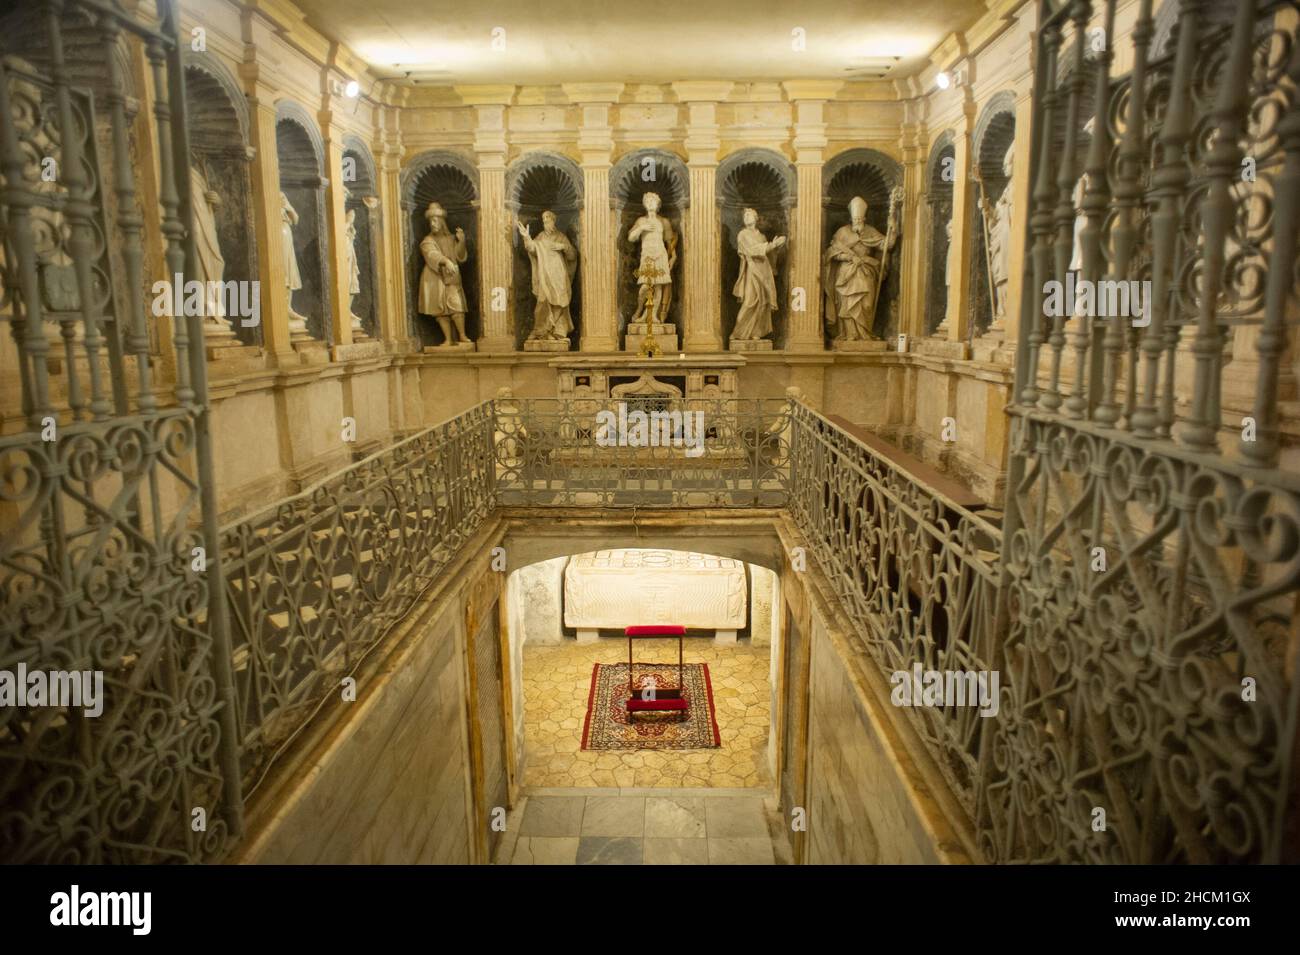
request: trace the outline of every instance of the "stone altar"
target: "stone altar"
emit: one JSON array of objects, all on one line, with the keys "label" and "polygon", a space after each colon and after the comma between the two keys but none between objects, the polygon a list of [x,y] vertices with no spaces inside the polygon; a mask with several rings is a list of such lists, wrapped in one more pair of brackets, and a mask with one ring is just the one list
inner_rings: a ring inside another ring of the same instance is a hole
[{"label": "stone altar", "polygon": [[677,624],[696,629],[712,629],[718,642],[735,642],[736,632],[746,626],[748,597],[744,563],[733,559],[682,551],[650,549],[611,549],[577,555],[569,562],[564,575],[564,623],[579,630],[579,640],[594,640],[600,628],[622,630],[625,626],[643,624]]}]

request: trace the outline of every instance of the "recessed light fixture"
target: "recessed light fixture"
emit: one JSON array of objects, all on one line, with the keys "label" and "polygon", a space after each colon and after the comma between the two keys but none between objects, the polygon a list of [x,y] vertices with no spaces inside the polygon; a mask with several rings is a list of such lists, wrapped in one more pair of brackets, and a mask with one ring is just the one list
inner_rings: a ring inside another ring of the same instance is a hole
[{"label": "recessed light fixture", "polygon": [[940,71],[935,78],[935,82],[939,89],[944,90],[948,89],[951,84],[951,79],[948,73],[944,71]]}]

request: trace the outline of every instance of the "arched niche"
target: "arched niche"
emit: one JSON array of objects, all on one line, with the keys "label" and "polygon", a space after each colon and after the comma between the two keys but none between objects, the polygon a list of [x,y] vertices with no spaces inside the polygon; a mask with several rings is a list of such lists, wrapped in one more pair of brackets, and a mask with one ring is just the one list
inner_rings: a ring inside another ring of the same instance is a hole
[{"label": "arched niche", "polygon": [[[369,337],[378,338],[378,288],[381,281],[377,245],[382,226],[381,211],[378,192],[378,178],[371,151],[359,137],[349,133],[343,137],[343,169],[345,220],[348,213],[352,213],[356,232],[354,247],[359,273],[359,292],[350,298],[351,312],[361,318],[362,328]],[[341,242],[347,242],[345,234],[337,238]]]},{"label": "arched niche", "polygon": [[[986,223],[980,200],[982,195],[990,207],[995,207],[1005,189],[1011,188],[1011,182],[1003,171],[1004,160],[1015,139],[1015,99],[1011,91],[1002,91],[991,98],[984,108],[977,122],[973,138],[973,161],[984,187],[977,183],[971,183],[968,217],[975,227],[971,240],[971,258],[969,262],[969,304],[972,334],[978,335],[988,330],[994,318],[993,294],[990,279]],[[1025,176],[1028,170],[1020,170],[1015,172]]]},{"label": "arched niche", "polygon": [[[823,169],[823,225],[821,241],[822,258],[836,231],[851,222],[849,203],[857,195],[868,202],[867,223],[883,234],[887,233],[891,192],[903,184],[903,169],[898,161],[876,150],[860,147],[835,156]],[[898,303],[901,285],[901,233],[899,241],[889,253],[888,267],[882,279],[872,332],[877,338],[890,339],[898,330]],[[823,326],[824,342],[829,346],[831,340],[830,331]],[[901,228],[902,213],[899,209],[898,215]]]},{"label": "arched niche", "polygon": [[927,160],[926,171],[928,223],[925,332],[932,335],[943,321],[946,314],[949,295],[947,268],[950,245],[948,227],[952,220],[956,157],[955,140],[951,131],[944,131],[936,141]]},{"label": "arched niche", "polygon": [[477,169],[464,157],[448,151],[436,150],[419,154],[406,164],[401,174],[401,187],[406,255],[408,306],[412,331],[424,346],[441,345],[443,337],[436,321],[429,316],[419,317],[417,310],[420,279],[424,264],[419,245],[430,229],[424,214],[429,202],[439,202],[447,213],[447,225],[453,234],[458,227],[464,230],[468,255],[467,261],[461,265],[461,279],[467,306],[465,323],[468,336],[476,342],[482,332],[478,285],[479,265],[478,232],[479,186]]},{"label": "arched niche", "polygon": [[[512,276],[512,298],[516,347],[520,348],[533,331],[536,302],[532,285],[532,263],[517,229],[517,222],[525,223],[534,237],[542,231],[542,213],[549,210],[556,214],[556,229],[566,236],[576,250],[580,245],[581,216],[583,204],[583,179],[581,168],[569,158],[555,153],[538,151],[525,154],[507,168],[505,178],[506,206],[512,212],[511,231],[513,263]],[[571,350],[576,349],[581,330],[581,272],[583,265],[580,257],[571,284],[570,315],[575,328],[569,335]]]},{"label": "arched niche", "polygon": [[308,332],[315,340],[330,341],[330,298],[325,264],[328,260],[328,238],[325,214],[324,148],[317,124],[302,106],[286,100],[277,105],[276,139],[280,189],[287,197],[298,217],[298,222],[291,228],[302,288],[292,293],[291,308],[306,318]]},{"label": "arched niche", "polygon": [[618,277],[617,294],[619,333],[620,339],[638,308],[638,285],[635,273],[640,263],[640,246],[626,240],[629,229],[644,212],[643,197],[647,192],[656,192],[661,199],[660,214],[671,222],[677,239],[675,259],[672,270],[672,297],[667,313],[667,323],[676,325],[680,334],[683,324],[683,290],[685,239],[683,235],[683,219],[690,202],[688,170],[679,156],[661,149],[641,149],[624,155],[614,164],[609,177],[610,198],[617,233],[614,237],[618,254]]},{"label": "arched niche", "polygon": [[[740,305],[733,292],[740,271],[740,260],[736,245],[738,233],[744,228],[743,213],[746,208],[753,208],[758,215],[758,228],[770,242],[776,235],[789,235],[790,210],[797,199],[797,181],[793,165],[776,151],[762,148],[746,148],[727,156],[717,168],[715,193],[720,215],[721,303],[722,335],[725,342],[729,342],[736,323]],[[783,247],[771,254],[778,306],[772,317],[774,348],[783,349],[788,335],[788,247]]]},{"label": "arched niche", "polygon": [[[249,144],[249,121],[247,101],[226,66],[211,55],[187,50],[184,54],[185,97],[190,143],[190,166],[198,172],[208,189],[218,197],[211,209],[224,266],[223,281],[250,282],[258,278],[258,254],[254,224],[251,167],[253,152]],[[262,341],[262,324],[245,327],[237,316],[229,316],[232,330],[242,344],[255,345]],[[195,207],[207,200],[203,195],[191,195]]]}]

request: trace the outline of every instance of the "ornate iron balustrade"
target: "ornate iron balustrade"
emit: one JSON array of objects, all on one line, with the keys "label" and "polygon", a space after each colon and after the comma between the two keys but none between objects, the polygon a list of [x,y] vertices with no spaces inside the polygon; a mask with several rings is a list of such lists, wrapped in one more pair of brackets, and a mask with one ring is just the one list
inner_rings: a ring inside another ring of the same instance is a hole
[{"label": "ornate iron balustrade", "polygon": [[[10,12],[30,19],[23,30],[6,20],[6,45],[20,38],[25,54],[0,60],[0,148],[3,297],[0,309],[16,343],[16,383],[27,431],[0,439],[0,669],[11,675],[91,673],[102,676],[101,713],[74,695],[0,706],[0,858],[7,862],[198,861],[220,857],[241,824],[228,644],[221,600],[209,601],[223,586],[218,558],[204,358],[199,317],[172,320],[175,387],[163,388],[154,380],[145,292],[142,203],[160,206],[168,274],[197,274],[191,224],[183,86],[173,6],[160,0],[156,20],[109,3],[68,0]],[[122,49],[139,51],[152,75],[159,192],[137,196],[131,158],[136,132],[127,111]],[[97,88],[75,87],[64,50],[75,43],[83,57],[99,51]]]},{"label": "ornate iron balustrade", "polygon": [[495,507],[492,407],[483,405],[362,460],[297,495],[223,529],[220,542],[227,571],[244,798],[248,798],[279,751],[327,699],[339,699],[341,677],[349,673],[404,615]]},{"label": "ornate iron balustrade", "polygon": [[609,507],[698,506],[737,507],[782,506],[788,489],[789,405],[784,399],[664,399],[647,402],[641,399],[500,399],[496,401],[497,494],[501,504],[537,506],[586,505]]},{"label": "ornate iron balustrade", "polygon": [[[1003,672],[1004,714],[992,732],[976,822],[984,854],[1000,861],[1199,862],[1277,860],[1283,843],[1297,720],[1297,687],[1285,673],[1300,578],[1300,481],[1291,462],[1280,468],[1279,408],[1284,354],[1296,344],[1300,191],[1300,60],[1294,4],[1248,1],[1167,3],[1161,14],[1177,14],[1171,31],[1157,30],[1150,0],[1139,3],[1131,73],[1112,76],[1110,49],[1090,58],[1087,32],[1099,25],[1112,35],[1116,3],[1040,3],[1031,180],[1034,184],[1029,243],[1034,275],[1023,299],[1003,554],[1006,579],[995,664]],[[1152,281],[1149,323],[1046,312],[1048,280],[1064,281],[1073,258],[1075,215],[1083,215],[1081,278]],[[1089,175],[1080,209],[1070,199],[1080,171]],[[1226,431],[1242,435],[1227,451],[1219,446]],[[1225,394],[1245,419],[1225,412]]]},{"label": "ornate iron balustrade", "polygon": [[[922,484],[807,407],[797,403],[792,410],[789,511],[808,541],[872,659],[888,677],[901,670],[911,682],[915,664],[925,671],[976,673],[991,671],[997,647],[993,630],[999,575],[996,563],[1002,542],[999,528]],[[904,707],[960,802],[973,814],[981,778],[978,764],[986,719],[975,706]]]}]

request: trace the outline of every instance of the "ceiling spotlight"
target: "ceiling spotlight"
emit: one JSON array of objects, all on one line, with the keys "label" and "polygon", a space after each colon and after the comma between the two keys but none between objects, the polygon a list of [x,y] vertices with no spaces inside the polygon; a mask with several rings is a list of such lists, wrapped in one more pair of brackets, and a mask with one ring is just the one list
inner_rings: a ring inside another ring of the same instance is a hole
[{"label": "ceiling spotlight", "polygon": [[941,70],[935,77],[935,82],[939,89],[944,90],[948,89],[951,84],[951,79],[948,73]]},{"label": "ceiling spotlight", "polygon": [[359,83],[355,80],[351,80],[346,85],[344,91],[346,96],[350,98],[356,98],[359,94]]}]

